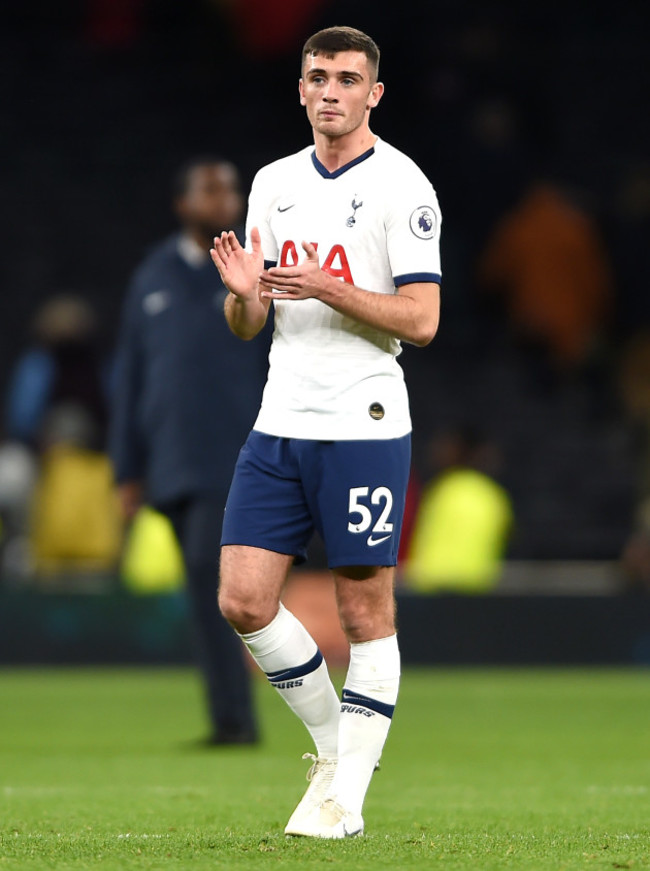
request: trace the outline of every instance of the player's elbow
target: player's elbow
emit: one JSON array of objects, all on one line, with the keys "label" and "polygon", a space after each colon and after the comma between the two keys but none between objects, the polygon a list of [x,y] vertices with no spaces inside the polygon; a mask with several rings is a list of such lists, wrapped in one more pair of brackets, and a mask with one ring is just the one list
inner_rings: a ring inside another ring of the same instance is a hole
[{"label": "player's elbow", "polygon": [[250,341],[256,337],[261,331],[263,329],[264,323],[260,325],[243,322],[236,322],[228,320],[228,324],[231,332],[240,339],[244,341]]},{"label": "player's elbow", "polygon": [[426,347],[432,341],[435,336],[437,330],[433,330],[425,333],[418,333],[418,335],[411,340],[414,345],[418,347]]},{"label": "player's elbow", "polygon": [[440,308],[439,285],[431,283],[412,284],[401,291],[408,298],[408,327],[400,338],[419,347],[424,347],[432,341],[438,330],[440,315]]},{"label": "player's elbow", "polygon": [[258,335],[259,331],[238,331],[234,334],[243,341],[247,342],[252,340]]},{"label": "player's elbow", "polygon": [[409,339],[410,342],[418,347],[425,347],[431,342],[437,333],[439,322],[439,317],[436,312],[436,315],[420,319],[414,326],[413,332]]}]

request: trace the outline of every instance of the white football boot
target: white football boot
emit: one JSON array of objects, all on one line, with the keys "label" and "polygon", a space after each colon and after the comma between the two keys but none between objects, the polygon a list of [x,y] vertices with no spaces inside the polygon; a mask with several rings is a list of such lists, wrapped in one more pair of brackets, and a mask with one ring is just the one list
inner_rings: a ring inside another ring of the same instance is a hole
[{"label": "white football boot", "polygon": [[318,757],[310,753],[304,753],[302,759],[311,759],[313,763],[306,775],[309,785],[304,795],[291,816],[285,828],[285,834],[292,835],[307,835],[312,833],[304,830],[311,827],[309,819],[313,812],[318,810],[323,802],[333,779],[337,763],[337,759],[326,759]]},{"label": "white football boot", "polygon": [[320,806],[312,809],[301,821],[300,830],[293,830],[292,834],[325,839],[340,839],[362,835],[364,830],[364,822],[362,817],[351,813],[347,811],[333,799],[329,797]]}]

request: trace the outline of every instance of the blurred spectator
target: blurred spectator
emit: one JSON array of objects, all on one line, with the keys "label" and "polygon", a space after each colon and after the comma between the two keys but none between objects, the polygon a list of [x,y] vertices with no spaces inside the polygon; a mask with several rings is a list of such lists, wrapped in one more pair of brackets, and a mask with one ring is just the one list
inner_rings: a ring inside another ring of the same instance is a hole
[{"label": "blurred spectator", "polygon": [[650,328],[641,328],[626,341],[621,348],[618,372],[618,394],[624,416],[633,436],[637,478],[637,508],[631,531],[621,554],[621,568],[625,590],[632,592],[650,592]]},{"label": "blurred spectator", "polygon": [[437,592],[481,593],[491,590],[499,579],[502,561],[513,522],[513,512],[509,494],[491,476],[498,463],[498,454],[494,445],[471,427],[458,427],[433,439],[430,446],[431,462],[437,473],[423,490],[403,572],[405,584],[414,591],[426,593]]},{"label": "blurred spectator", "polygon": [[623,591],[630,593],[650,594],[650,499],[645,499],[641,503],[637,511],[633,530],[625,543],[620,561]]},{"label": "blurred spectator", "polygon": [[60,295],[47,300],[36,314],[32,328],[33,341],[14,366],[9,382],[6,411],[6,428],[12,443],[32,452],[38,461],[30,492],[22,490],[26,501],[21,517],[27,517],[28,549],[24,547],[19,528],[8,526],[8,534],[16,535],[17,541],[8,544],[4,568],[17,576],[34,573],[40,578],[71,580],[80,572],[109,572],[116,567],[121,541],[121,525],[110,483],[110,470],[104,448],[108,415],[108,368],[102,361],[97,338],[95,313],[84,299],[75,295]]},{"label": "blurred spectator", "polygon": [[61,404],[75,406],[86,419],[86,447],[100,448],[104,446],[108,413],[108,386],[110,378],[106,364],[102,361],[97,342],[95,314],[89,304],[81,297],[74,295],[60,295],[47,300],[36,314],[32,327],[33,341],[15,365],[9,381],[6,411],[6,428],[8,437],[36,448],[41,447],[44,422],[49,411]]},{"label": "blurred spectator", "polygon": [[267,342],[244,345],[230,333],[222,310],[226,292],[208,254],[214,235],[241,222],[243,205],[238,172],[233,165],[215,157],[193,159],[178,172],[174,188],[174,207],[182,230],[161,243],[145,259],[135,273],[126,299],[119,348],[117,386],[111,432],[111,453],[124,514],[131,519],[145,501],[170,518],[183,553],[197,652],[207,690],[212,729],[209,744],[250,743],[258,739],[247,669],[239,640],[217,609],[219,543],[223,512],[235,460],[257,410],[266,369]]},{"label": "blurred spectator", "polygon": [[644,327],[650,327],[650,240],[650,164],[637,162],[627,167],[617,185],[611,218],[607,228],[617,286],[617,325],[623,337],[627,337]]},{"label": "blurred spectator", "polygon": [[157,594],[174,592],[181,588],[185,580],[185,571],[182,554],[173,527],[167,517],[149,506],[143,506],[137,513],[130,524],[124,547],[120,568],[120,580],[134,594],[152,593]]},{"label": "blurred spectator", "polygon": [[533,349],[539,347],[556,373],[575,373],[588,363],[605,331],[612,303],[612,291],[610,270],[600,237],[592,220],[571,202],[569,198],[558,186],[545,182],[535,182],[526,190],[522,199],[497,225],[488,241],[479,263],[478,278],[482,290],[501,294],[512,329],[524,346]]},{"label": "blurred spectator", "polygon": [[625,342],[620,349],[618,372],[618,395],[626,422],[634,436],[637,467],[638,495],[640,504],[650,497],[650,328],[640,329]]},{"label": "blurred spectator", "polygon": [[29,514],[37,472],[36,462],[31,451],[24,445],[18,442],[8,441],[0,444],[0,576],[13,582],[24,579],[31,569],[28,534]]},{"label": "blurred spectator", "polygon": [[31,521],[31,539],[34,568],[39,577],[71,581],[78,574],[110,573],[115,570],[119,559],[122,537],[122,523],[112,483],[112,472],[107,454],[92,447],[95,431],[91,417],[79,405],[61,403],[48,413],[43,429],[40,468],[33,499]]},{"label": "blurred spectator", "polygon": [[634,436],[637,469],[638,505],[632,529],[621,554],[621,568],[625,590],[632,592],[650,592],[650,299],[648,293],[650,282],[650,164],[636,162],[626,169],[617,187],[611,224],[609,229],[617,281],[618,324],[621,341],[618,374],[618,394],[626,420]]}]

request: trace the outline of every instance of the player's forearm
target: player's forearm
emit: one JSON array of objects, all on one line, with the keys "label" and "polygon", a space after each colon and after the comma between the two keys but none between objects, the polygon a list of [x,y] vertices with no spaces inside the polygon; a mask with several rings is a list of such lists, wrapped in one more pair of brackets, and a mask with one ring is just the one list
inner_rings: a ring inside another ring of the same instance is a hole
[{"label": "player's forearm", "polygon": [[437,283],[410,285],[394,295],[372,292],[345,283],[335,279],[327,284],[326,291],[318,296],[322,301],[337,311],[360,322],[401,340],[421,347],[427,345],[436,334],[439,322],[439,289]]},{"label": "player's forearm", "polygon": [[228,325],[233,333],[240,338],[247,341],[253,339],[264,327],[268,313],[268,306],[259,297],[257,293],[251,298],[245,298],[239,297],[229,292],[224,304],[224,311]]}]

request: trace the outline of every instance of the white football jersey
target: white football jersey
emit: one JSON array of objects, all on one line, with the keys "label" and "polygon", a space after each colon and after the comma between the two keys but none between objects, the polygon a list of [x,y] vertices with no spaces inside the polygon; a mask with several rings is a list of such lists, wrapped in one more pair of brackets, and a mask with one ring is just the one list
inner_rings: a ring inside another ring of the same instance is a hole
[{"label": "white football jersey", "polygon": [[[316,245],[321,268],[345,282],[376,293],[395,294],[399,286],[415,282],[440,282],[439,236],[441,219],[436,195],[429,181],[411,159],[379,139],[372,149],[331,174],[318,160],[312,146],[260,169],[251,188],[246,232],[249,251],[251,227],[259,227],[266,264],[294,265],[305,258],[302,240]],[[396,359],[402,348],[397,339],[345,316],[316,299],[292,301],[275,300],[275,322],[268,379],[255,429],[274,436],[326,440],[398,438],[410,432],[411,424],[403,372]]]}]

